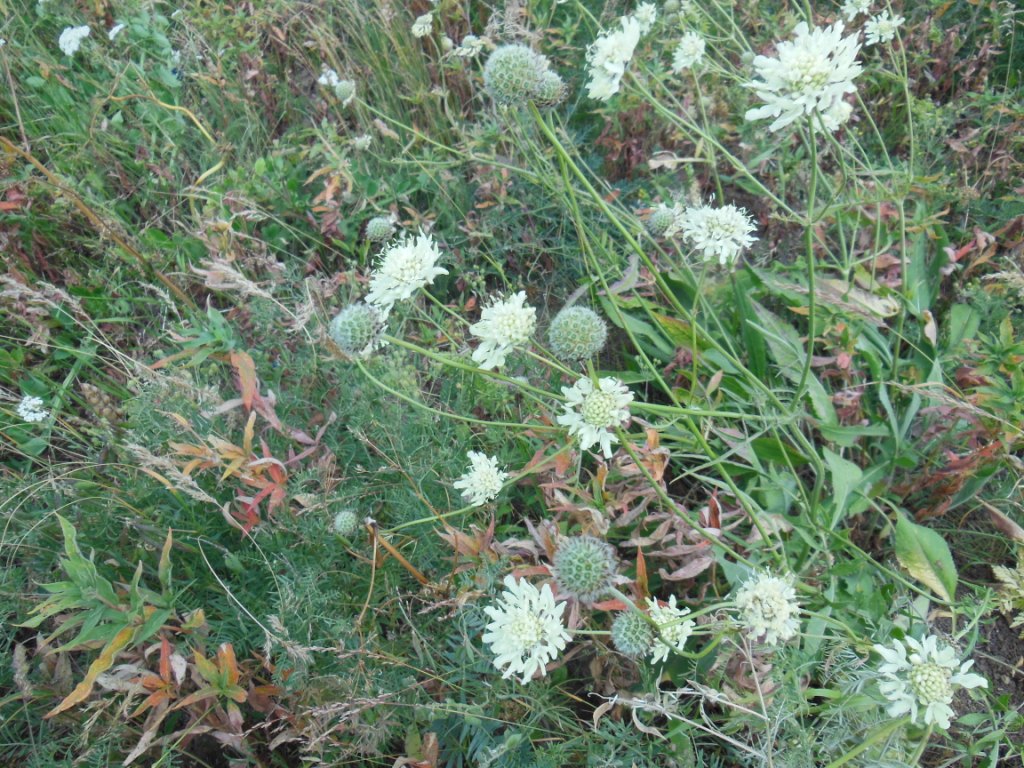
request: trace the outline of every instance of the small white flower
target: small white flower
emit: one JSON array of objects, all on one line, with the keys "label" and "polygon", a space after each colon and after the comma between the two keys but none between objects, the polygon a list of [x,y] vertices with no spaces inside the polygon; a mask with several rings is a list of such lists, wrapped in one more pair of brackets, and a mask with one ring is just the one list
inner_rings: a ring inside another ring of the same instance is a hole
[{"label": "small white flower", "polygon": [[49,411],[43,408],[43,402],[41,398],[33,396],[24,396],[16,408],[17,413],[25,422],[32,423],[37,423],[43,421],[50,415]]},{"label": "small white flower", "polygon": [[472,505],[479,506],[494,499],[501,490],[509,475],[499,467],[497,458],[488,456],[481,452],[469,451],[467,455],[471,464],[470,469],[459,478],[453,485],[462,491],[462,496]]},{"label": "small white flower", "polygon": [[492,620],[485,628],[483,639],[495,656],[493,663],[500,670],[504,668],[503,679],[519,674],[521,683],[526,684],[538,671],[544,676],[547,662],[555,660],[571,638],[563,623],[563,615],[567,602],[556,603],[550,587],[547,583],[539,590],[523,578],[518,581],[509,574],[504,580],[506,588],[496,606],[488,606],[483,609]]},{"label": "small white flower", "polygon": [[794,40],[777,43],[775,58],[760,55],[755,57],[753,65],[760,80],[748,84],[766,104],[747,111],[744,118],[749,121],[775,117],[768,130],[774,132],[787,127],[802,116],[817,112],[824,115],[833,111],[846,94],[857,91],[852,79],[861,73],[861,66],[855,61],[861,48],[856,35],[843,37],[844,26],[840,21],[829,27],[810,30],[805,21],[796,25]]},{"label": "small white flower", "polygon": [[650,31],[657,19],[657,10],[654,3],[647,2],[639,5],[633,14],[633,18],[637,20],[640,28],[640,34],[645,35]]},{"label": "small white flower", "polygon": [[[877,644],[873,648],[886,662],[879,667],[879,672],[884,679],[879,685],[880,693],[891,702],[887,709],[889,716],[898,717],[909,714],[913,722],[926,725],[934,725],[947,730],[956,714],[950,705],[957,687],[970,688],[987,687],[987,682],[982,676],[968,672],[974,661],[969,660],[961,664],[950,646],[938,647],[936,636],[930,635],[920,642],[911,637],[905,638],[906,647],[897,639],[892,648]],[[907,656],[908,649],[912,652]]]},{"label": "small white flower", "polygon": [[68,56],[73,56],[79,49],[83,40],[89,36],[91,32],[89,25],[74,27],[68,27],[63,30],[59,38],[58,44],[61,51]]},{"label": "small white flower", "polygon": [[673,53],[673,60],[672,71],[678,74],[687,69],[693,68],[700,64],[704,56],[706,45],[702,36],[694,31],[688,31],[680,39]]},{"label": "small white flower", "polygon": [[418,17],[414,22],[411,28],[411,32],[415,37],[420,38],[427,36],[432,31],[433,21],[433,15],[431,11]]},{"label": "small white flower", "polygon": [[463,58],[473,58],[485,49],[487,40],[471,34],[464,37],[459,46],[452,51],[453,55]]},{"label": "small white flower", "polygon": [[621,79],[638,43],[641,33],[640,24],[635,17],[621,17],[619,28],[611,31],[605,31],[589,48],[587,52],[590,80],[587,86],[588,94],[590,98],[606,101],[618,92]]},{"label": "small white flower", "polygon": [[483,340],[473,353],[471,358],[478,363],[481,369],[490,370],[504,365],[507,356],[513,348],[528,343],[536,327],[536,312],[535,308],[525,304],[527,296],[524,290],[505,300],[496,299],[482,310],[480,321],[471,325],[469,329],[472,335]]},{"label": "small white flower", "polygon": [[704,261],[717,259],[721,265],[731,265],[737,261],[742,250],[758,239],[749,234],[756,228],[745,210],[732,205],[715,208],[708,204],[687,208],[680,218],[680,229],[683,235],[701,255]]},{"label": "small white flower", "polygon": [[415,291],[432,283],[435,277],[448,274],[447,270],[436,265],[441,254],[431,235],[422,233],[413,238],[406,234],[386,247],[377,266],[370,275],[370,290],[364,301],[378,308],[386,318],[395,302],[411,297]]},{"label": "small white flower", "polygon": [[113,41],[121,31],[122,31],[128,26],[123,23],[118,23],[108,31],[108,40]]},{"label": "small white flower", "polygon": [[889,42],[895,38],[898,30],[905,20],[902,16],[893,16],[887,11],[883,11],[867,21],[864,25],[866,44],[871,45]]},{"label": "small white flower", "polygon": [[686,642],[696,626],[694,621],[684,618],[690,612],[688,608],[678,608],[676,604],[676,596],[671,594],[668,605],[660,605],[657,600],[647,598],[650,616],[657,626],[658,630],[658,636],[653,644],[651,662],[656,664],[667,659],[670,652],[682,653]]},{"label": "small white flower", "polygon": [[743,584],[737,592],[735,601],[740,613],[740,618],[748,633],[754,638],[764,637],[764,641],[769,645],[776,645],[781,641],[786,641],[795,636],[799,629],[799,608],[791,578],[781,578],[765,572],[755,574]]},{"label": "small white flower", "polygon": [[373,140],[373,136],[369,134],[363,134],[352,138],[352,147],[358,151],[366,151],[371,145]]},{"label": "small white flower", "polygon": [[847,21],[853,21],[858,15],[866,15],[870,13],[871,0],[846,0],[841,10]]},{"label": "small white flower", "polygon": [[318,84],[325,87],[333,88],[337,86],[341,81],[339,74],[333,69],[326,65],[322,65],[321,74],[317,81]]},{"label": "small white flower", "polygon": [[564,406],[566,412],[556,418],[559,424],[569,427],[569,434],[580,439],[580,450],[586,450],[596,443],[600,444],[605,459],[612,456],[611,444],[619,441],[613,430],[624,425],[630,417],[629,406],[634,396],[621,381],[612,377],[601,378],[596,389],[591,378],[583,377],[571,388],[563,387],[562,391],[568,401]]}]

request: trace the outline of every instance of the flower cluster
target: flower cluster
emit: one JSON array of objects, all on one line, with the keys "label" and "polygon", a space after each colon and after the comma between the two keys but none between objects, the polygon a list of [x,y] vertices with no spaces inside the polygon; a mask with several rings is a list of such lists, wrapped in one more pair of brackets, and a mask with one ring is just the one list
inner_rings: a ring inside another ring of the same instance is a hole
[{"label": "flower cluster", "polygon": [[387,246],[381,255],[380,260],[370,278],[370,289],[365,301],[376,308],[386,317],[396,302],[409,298],[419,289],[431,284],[436,276],[449,274],[447,270],[436,265],[441,255],[431,235],[422,233],[414,237],[406,235]]},{"label": "flower cluster", "polygon": [[24,396],[17,406],[16,411],[19,417],[28,423],[37,423],[43,421],[50,415],[48,410],[43,407],[44,404],[41,398],[33,396]]},{"label": "flower cluster", "polygon": [[845,0],[841,10],[847,21],[853,21],[858,15],[866,15],[870,13],[871,0]]},{"label": "flower cluster", "polygon": [[469,470],[460,477],[453,485],[462,491],[462,496],[472,505],[479,506],[494,499],[501,490],[509,475],[499,467],[497,458],[488,456],[482,452],[469,451],[467,455],[471,465]]},{"label": "flower cluster", "polygon": [[600,445],[605,459],[612,456],[611,444],[619,441],[613,430],[624,425],[630,419],[629,406],[634,396],[621,381],[612,377],[601,378],[596,386],[590,378],[582,377],[570,388],[563,387],[562,391],[567,400],[564,413],[556,418],[558,423],[569,428],[570,435],[578,437],[581,450],[586,450],[596,443]]},{"label": "flower cluster", "polygon": [[674,50],[673,57],[672,71],[677,74],[689,69],[697,67],[702,61],[706,46],[704,38],[698,33],[694,31],[688,31],[681,37]]},{"label": "flower cluster", "polygon": [[768,129],[775,132],[787,127],[802,116],[818,114],[829,131],[837,130],[850,116],[851,108],[844,100],[845,95],[857,90],[852,80],[862,71],[856,59],[861,47],[856,35],[843,37],[844,25],[840,21],[829,27],[810,29],[804,21],[795,26],[795,39],[777,44],[775,58],[760,55],[754,58],[753,65],[760,79],[748,84],[766,104],[746,112],[745,119],[749,121],[774,118]]},{"label": "flower cluster", "polygon": [[546,663],[555,659],[571,638],[562,623],[566,602],[556,603],[550,586],[546,584],[539,590],[525,579],[517,580],[509,574],[504,580],[506,588],[496,606],[488,606],[483,609],[492,620],[485,628],[483,639],[495,656],[493,662],[499,670],[504,668],[503,679],[519,674],[521,683],[525,684],[538,672],[544,675]]},{"label": "flower cluster", "polygon": [[414,37],[423,38],[431,33],[433,25],[433,12],[428,12],[416,18],[411,27],[411,32]]},{"label": "flower cluster", "polygon": [[740,613],[740,618],[750,636],[754,638],[763,637],[767,645],[776,645],[781,641],[786,641],[795,636],[799,629],[799,606],[796,600],[795,590],[791,579],[774,576],[765,572],[754,575],[743,584],[737,592],[735,601]]},{"label": "flower cluster", "polygon": [[647,599],[650,617],[657,626],[657,637],[652,647],[652,663],[658,663],[667,659],[670,652],[682,653],[686,642],[696,626],[694,621],[685,618],[689,613],[689,608],[677,608],[676,595],[671,595],[667,605],[663,605],[650,598]]},{"label": "flower cluster", "polygon": [[871,45],[890,42],[895,38],[898,30],[905,20],[903,16],[892,16],[887,10],[873,17],[864,24],[865,40],[866,44]]},{"label": "flower cluster", "polygon": [[61,51],[69,57],[74,55],[79,49],[83,40],[89,36],[91,32],[90,27],[86,25],[75,27],[68,27],[64,29],[59,37],[58,44]]},{"label": "flower cluster", "polygon": [[469,329],[472,335],[482,340],[481,344],[473,351],[472,358],[484,370],[494,369],[504,365],[507,356],[515,347],[528,343],[536,327],[536,309],[526,304],[526,293],[521,291],[506,300],[497,299],[483,309],[480,321],[471,325]]},{"label": "flower cluster", "polygon": [[957,688],[987,687],[987,681],[979,675],[967,672],[974,663],[972,659],[961,663],[952,647],[939,647],[936,636],[931,635],[920,641],[908,636],[903,642],[896,640],[891,648],[876,643],[873,648],[885,661],[878,669],[884,680],[878,684],[881,694],[890,701],[887,711],[890,716],[897,717],[909,714],[913,722],[948,729],[955,713],[950,705]]},{"label": "flower cluster", "polygon": [[618,92],[626,67],[631,60],[642,33],[642,23],[634,16],[620,17],[619,27],[610,31],[606,31],[588,48],[587,57],[590,80],[587,86],[588,97],[605,102]]},{"label": "flower cluster", "polygon": [[700,254],[704,261],[716,260],[722,265],[732,265],[737,261],[742,250],[757,240],[750,233],[756,228],[745,210],[729,204],[718,209],[708,205],[687,208],[680,217],[679,224],[683,236]]}]

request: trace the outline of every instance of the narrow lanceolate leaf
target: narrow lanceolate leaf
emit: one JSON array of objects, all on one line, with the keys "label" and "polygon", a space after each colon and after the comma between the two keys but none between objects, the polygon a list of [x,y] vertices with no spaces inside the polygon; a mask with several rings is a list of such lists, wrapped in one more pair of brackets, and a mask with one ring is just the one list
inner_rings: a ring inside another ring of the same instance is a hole
[{"label": "narrow lanceolate leaf", "polygon": [[951,602],[956,592],[958,577],[948,545],[940,534],[928,528],[914,523],[902,513],[898,516],[895,532],[895,552],[900,563],[912,577],[923,583],[944,601]]},{"label": "narrow lanceolate leaf", "polygon": [[113,664],[117,654],[131,642],[135,628],[128,626],[119,631],[104,648],[98,658],[92,662],[85,677],[64,700],[43,717],[48,718],[52,717],[85,700],[91,692],[99,675],[109,669]]}]

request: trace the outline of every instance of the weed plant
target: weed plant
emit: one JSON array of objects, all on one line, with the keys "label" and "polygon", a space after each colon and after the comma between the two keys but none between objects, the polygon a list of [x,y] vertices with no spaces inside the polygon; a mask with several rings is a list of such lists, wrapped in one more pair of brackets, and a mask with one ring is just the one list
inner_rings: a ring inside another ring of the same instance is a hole
[{"label": "weed plant", "polygon": [[1024,761],[1021,462],[1024,391],[1024,270],[1021,263],[1021,14],[1012,3],[531,2],[158,3],[147,0],[0,2],[0,227],[4,272],[0,279],[0,764],[32,766],[501,766],[1019,766]]}]

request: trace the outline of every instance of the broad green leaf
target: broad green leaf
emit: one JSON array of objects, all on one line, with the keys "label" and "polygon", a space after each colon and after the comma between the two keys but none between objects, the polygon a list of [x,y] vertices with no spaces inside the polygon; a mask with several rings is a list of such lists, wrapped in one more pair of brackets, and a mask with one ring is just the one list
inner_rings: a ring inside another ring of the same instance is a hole
[{"label": "broad green leaf", "polygon": [[904,513],[899,513],[895,530],[895,552],[898,560],[910,575],[925,585],[946,602],[951,602],[956,592],[958,577],[948,545],[940,534],[926,527],[913,523]]},{"label": "broad green leaf", "polygon": [[832,529],[845,517],[849,507],[851,494],[860,488],[863,483],[863,472],[859,466],[828,449],[824,448],[823,453],[831,475],[833,490],[833,506]]}]

